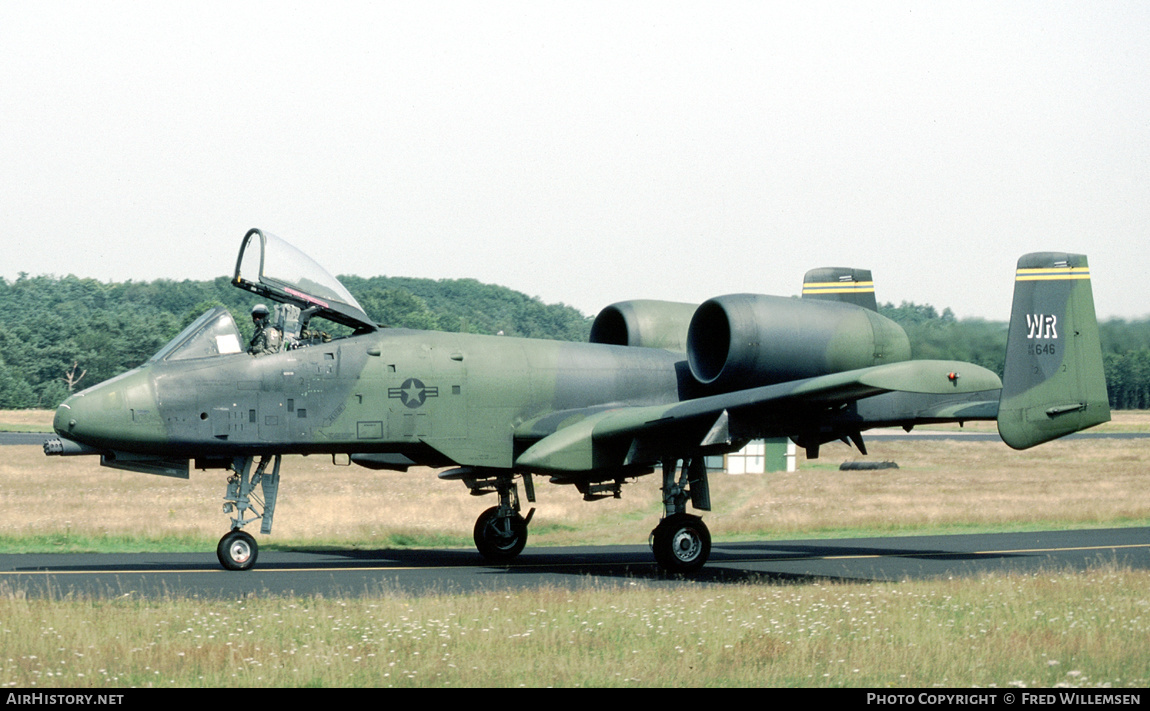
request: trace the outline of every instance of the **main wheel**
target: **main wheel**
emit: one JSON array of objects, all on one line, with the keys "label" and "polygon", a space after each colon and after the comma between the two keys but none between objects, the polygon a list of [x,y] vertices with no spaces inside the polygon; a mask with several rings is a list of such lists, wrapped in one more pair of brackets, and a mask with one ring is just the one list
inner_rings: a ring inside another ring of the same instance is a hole
[{"label": "main wheel", "polygon": [[671,573],[691,573],[701,568],[707,561],[711,546],[711,537],[708,529],[700,517],[684,513],[678,513],[663,519],[652,532],[650,541],[657,564],[664,570]]},{"label": "main wheel", "polygon": [[247,570],[253,567],[258,557],[258,546],[254,538],[249,534],[241,530],[236,529],[229,532],[222,537],[217,547],[217,557],[224,568],[230,570]]},{"label": "main wheel", "polygon": [[506,562],[516,557],[525,547],[527,540],[527,522],[517,511],[510,516],[499,517],[499,507],[492,507],[483,512],[477,520],[474,530],[474,539],[477,549],[483,557],[494,562]]}]

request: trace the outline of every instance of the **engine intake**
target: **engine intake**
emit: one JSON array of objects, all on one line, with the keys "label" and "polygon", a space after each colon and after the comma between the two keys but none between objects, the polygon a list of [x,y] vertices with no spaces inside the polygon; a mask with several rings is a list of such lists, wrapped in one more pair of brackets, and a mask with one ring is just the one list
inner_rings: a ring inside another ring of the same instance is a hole
[{"label": "engine intake", "polygon": [[613,304],[605,308],[598,314],[591,327],[590,342],[611,345],[658,348],[681,352],[686,351],[687,330],[697,305],[685,303],[651,300],[633,300]]},{"label": "engine intake", "polygon": [[690,322],[687,337],[687,351],[690,370],[697,381],[714,389],[727,390],[765,385],[906,360],[910,357],[909,339],[899,325],[873,311],[850,304],[750,294],[736,294],[712,298],[699,306]]}]

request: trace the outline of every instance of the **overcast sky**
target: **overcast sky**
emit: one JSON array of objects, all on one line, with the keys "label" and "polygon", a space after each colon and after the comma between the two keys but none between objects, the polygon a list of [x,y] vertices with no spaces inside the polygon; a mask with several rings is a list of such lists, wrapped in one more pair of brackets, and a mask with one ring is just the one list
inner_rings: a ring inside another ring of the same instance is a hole
[{"label": "overcast sky", "polygon": [[335,274],[476,278],[591,312],[628,297],[697,301],[730,292],[796,294],[809,267],[848,266],[872,269],[880,301],[931,303],[963,317],[1007,318],[1017,256],[1034,250],[1084,252],[1090,260],[1099,316],[1150,316],[1146,268],[1150,238],[1150,3],[1144,2],[587,2],[71,2],[0,0],[0,276],[70,274],[110,281],[229,276],[245,230],[260,226],[295,244]]}]

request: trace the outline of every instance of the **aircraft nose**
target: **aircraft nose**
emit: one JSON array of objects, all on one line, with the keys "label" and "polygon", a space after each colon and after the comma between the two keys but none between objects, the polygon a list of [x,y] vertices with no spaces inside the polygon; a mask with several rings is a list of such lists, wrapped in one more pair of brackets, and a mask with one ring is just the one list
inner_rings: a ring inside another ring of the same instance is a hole
[{"label": "aircraft nose", "polygon": [[111,381],[70,397],[58,407],[53,422],[53,426],[57,433],[70,439],[99,447],[111,447],[110,443],[105,440],[113,437],[125,424],[123,401],[123,392]]},{"label": "aircraft nose", "polygon": [[149,373],[142,369],[137,369],[70,397],[59,406],[54,417],[53,426],[57,433],[72,440],[100,448],[142,452],[162,439],[162,427],[157,410],[153,383]]},{"label": "aircraft nose", "polygon": [[63,435],[67,435],[68,424],[71,417],[72,406],[77,396],[72,395],[57,407],[53,422],[53,428],[56,433]]}]

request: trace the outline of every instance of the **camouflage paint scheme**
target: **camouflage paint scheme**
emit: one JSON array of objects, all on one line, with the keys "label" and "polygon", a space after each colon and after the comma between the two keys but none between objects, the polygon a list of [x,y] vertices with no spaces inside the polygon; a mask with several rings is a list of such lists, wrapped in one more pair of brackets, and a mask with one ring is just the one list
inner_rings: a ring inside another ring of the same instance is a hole
[{"label": "camouflage paint scheme", "polygon": [[1087,259],[1082,255],[1055,253],[1036,253],[1023,256],[1018,263],[1001,402],[997,416],[999,432],[1005,442],[1013,448],[1024,449],[1078,430],[1109,420],[1108,398],[1101,365],[1102,359]]},{"label": "camouflage paint scheme", "polygon": [[[477,547],[490,560],[509,561],[524,547],[531,514],[522,517],[516,478],[535,501],[533,474],[578,487],[587,499],[618,495],[627,479],[662,469],[665,517],[653,533],[654,557],[665,570],[688,573],[705,563],[711,545],[706,526],[685,508],[710,509],[704,455],[734,451],[753,438],[790,437],[815,457],[822,443],[843,439],[865,451],[861,432],[872,427],[997,418],[1003,439],[1012,447],[1027,447],[1109,419],[1086,257],[1056,253],[1028,254],[1019,261],[1005,378],[967,362],[910,360],[910,344],[901,327],[877,313],[870,271],[835,268],[808,271],[801,299],[745,294],[718,297],[699,305],[651,301],[624,302],[604,308],[593,326],[591,344],[384,328],[372,322],[337,280],[275,236],[252,229],[241,244],[234,284],[281,303],[288,349],[256,358],[242,351],[234,323],[224,308],[210,311],[141,367],[71,397],[59,408],[54,425],[60,439],[45,445],[48,454],[98,454],[106,466],[187,478],[190,467],[232,469],[227,500],[240,512],[217,552],[224,567],[243,570],[255,563],[256,543],[241,527],[262,517],[264,533],[270,532],[282,454],[331,453],[371,468],[456,467],[440,476],[463,481],[475,493],[497,493],[500,503],[480,516],[475,533]],[[328,342],[306,337],[313,316],[354,328],[353,335]],[[266,263],[287,264],[273,249],[295,257],[305,278],[281,278]],[[268,501],[262,514],[248,497],[258,482]]]}]

